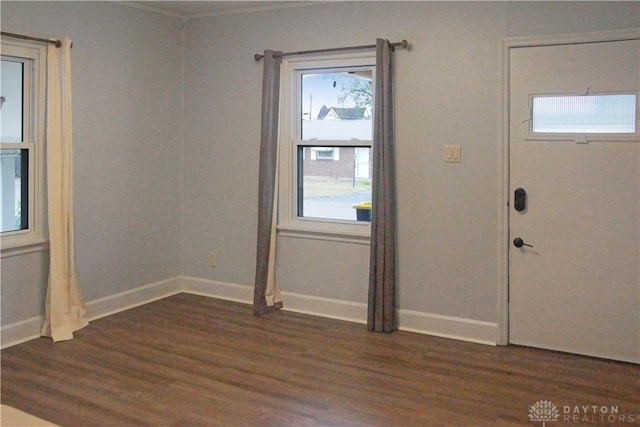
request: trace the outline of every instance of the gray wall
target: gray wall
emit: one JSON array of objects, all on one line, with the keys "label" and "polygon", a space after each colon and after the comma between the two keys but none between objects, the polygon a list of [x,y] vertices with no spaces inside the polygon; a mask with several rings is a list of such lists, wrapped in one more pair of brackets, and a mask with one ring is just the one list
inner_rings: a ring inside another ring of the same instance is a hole
[{"label": "gray wall", "polygon": [[[500,270],[499,214],[500,210],[502,68],[501,41],[503,37],[589,31],[631,27],[640,24],[638,3],[611,3],[405,2],[361,2],[318,5],[251,14],[206,18],[193,21],[186,27],[185,146],[184,219],[182,248],[183,274],[248,285],[253,282],[255,226],[256,222],[261,63],[253,62],[253,54],[266,48],[293,51],[336,46],[371,44],[379,36],[395,41],[407,38],[412,49],[395,53],[396,76],[395,86],[399,227],[399,280],[400,308],[496,323]],[[279,278],[284,291],[366,303],[368,246],[279,237]],[[452,164],[443,161],[444,144],[462,145],[462,164]],[[218,268],[214,271],[207,266],[207,254],[214,249],[218,254]]]},{"label": "gray wall", "polygon": [[[501,40],[505,37],[616,29],[640,26],[640,8],[637,2],[406,2],[336,3],[190,20],[181,32],[181,20],[111,3],[84,2],[64,3],[2,2],[3,30],[45,36],[60,34],[73,37],[77,244],[78,267],[86,299],[92,300],[180,274],[249,286],[254,278],[261,79],[262,64],[253,61],[253,54],[267,48],[287,51],[372,43],[378,37],[411,41],[411,50],[396,52],[396,129],[398,170],[400,307],[404,309],[496,323],[500,265],[499,230],[502,76]],[[279,242],[280,278],[285,291],[357,302],[366,302],[368,246],[280,237]],[[41,314],[45,255],[34,254],[2,259],[2,325]],[[445,144],[462,145],[462,164],[444,163],[441,153]],[[212,270],[207,263],[210,251],[218,253],[218,267]]]},{"label": "gray wall", "polygon": [[[179,20],[113,3],[100,2],[9,2],[2,1],[2,31],[49,37],[68,35],[74,42],[72,53],[76,237],[77,267],[85,299],[90,301],[179,274],[179,251],[182,45]],[[47,273],[46,254],[37,253],[2,259],[2,325],[42,314]]]}]

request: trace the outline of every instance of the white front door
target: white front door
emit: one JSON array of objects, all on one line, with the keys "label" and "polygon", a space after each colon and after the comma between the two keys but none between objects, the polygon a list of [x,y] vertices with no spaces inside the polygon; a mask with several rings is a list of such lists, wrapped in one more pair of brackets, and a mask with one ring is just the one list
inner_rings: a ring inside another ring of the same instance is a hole
[{"label": "white front door", "polygon": [[640,142],[638,124],[638,92],[640,85],[640,41],[636,40],[514,48],[510,49],[509,231],[510,236],[509,267],[509,339],[511,343],[621,360],[640,362]]}]

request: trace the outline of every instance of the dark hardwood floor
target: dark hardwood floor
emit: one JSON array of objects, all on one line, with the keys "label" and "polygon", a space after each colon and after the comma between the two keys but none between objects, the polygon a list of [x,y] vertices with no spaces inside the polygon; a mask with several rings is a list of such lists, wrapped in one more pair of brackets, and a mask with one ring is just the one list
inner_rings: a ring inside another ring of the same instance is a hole
[{"label": "dark hardwood floor", "polygon": [[[389,334],[369,333],[363,325],[281,311],[265,317],[254,317],[248,305],[187,294],[180,294],[96,321],[75,334],[76,339],[55,344],[44,338],[2,350],[2,402],[62,426],[466,426],[541,426],[528,418],[531,406],[544,399],[555,404],[560,417],[548,427],[578,425],[607,426],[640,424],[640,365],[620,363],[521,347],[493,347],[404,332]],[[588,419],[574,412],[576,407],[588,406]],[[565,420],[565,406],[571,410],[570,418]]]}]

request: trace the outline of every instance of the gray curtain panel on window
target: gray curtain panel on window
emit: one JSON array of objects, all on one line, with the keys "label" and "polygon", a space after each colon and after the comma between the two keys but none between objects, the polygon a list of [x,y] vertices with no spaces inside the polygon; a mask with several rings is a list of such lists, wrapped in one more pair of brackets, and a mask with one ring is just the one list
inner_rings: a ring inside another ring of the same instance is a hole
[{"label": "gray curtain panel on window", "polygon": [[376,48],[376,78],[374,112],[373,162],[372,207],[369,290],[368,297],[368,317],[367,322],[368,330],[391,333],[398,329],[396,298],[396,204],[393,111],[392,71],[391,66],[392,49],[388,40],[377,39]]},{"label": "gray curtain panel on window", "polygon": [[265,50],[264,55],[261,138],[259,172],[258,224],[257,235],[257,254],[253,313],[259,315],[282,307],[282,302],[275,281],[275,233],[277,177],[277,167],[280,73],[281,56],[274,57],[274,53],[280,56],[281,52]]}]

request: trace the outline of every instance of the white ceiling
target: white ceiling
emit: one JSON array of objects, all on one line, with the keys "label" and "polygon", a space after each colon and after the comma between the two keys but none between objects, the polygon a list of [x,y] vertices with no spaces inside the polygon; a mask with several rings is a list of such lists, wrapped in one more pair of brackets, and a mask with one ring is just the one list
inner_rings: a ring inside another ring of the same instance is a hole
[{"label": "white ceiling", "polygon": [[290,7],[306,5],[317,3],[317,1],[287,1],[273,0],[251,1],[240,0],[232,1],[145,1],[125,1],[119,2],[127,5],[172,16],[187,18],[212,16],[248,12]]}]

